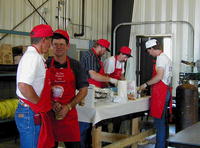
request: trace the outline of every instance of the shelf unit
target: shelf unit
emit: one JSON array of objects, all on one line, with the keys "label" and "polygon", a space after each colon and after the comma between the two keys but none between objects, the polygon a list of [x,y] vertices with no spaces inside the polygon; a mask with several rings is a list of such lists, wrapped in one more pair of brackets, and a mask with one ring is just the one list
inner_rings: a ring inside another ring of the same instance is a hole
[{"label": "shelf unit", "polygon": [[17,65],[0,65],[0,99],[4,99],[17,97],[16,96],[16,77]]},{"label": "shelf unit", "polygon": [[[12,98],[16,98],[16,77],[17,65],[1,65],[0,63],[0,100],[2,100]],[[5,119],[5,120],[0,118],[0,123],[4,122],[8,122],[14,120],[12,119]]]},{"label": "shelf unit", "polygon": [[[17,66],[19,65],[1,65],[0,63],[0,100],[2,100],[10,98],[17,98],[16,93],[16,76]],[[16,139],[18,136],[18,132],[13,118],[9,119],[0,119],[0,141],[2,141],[8,138],[14,137]]]}]

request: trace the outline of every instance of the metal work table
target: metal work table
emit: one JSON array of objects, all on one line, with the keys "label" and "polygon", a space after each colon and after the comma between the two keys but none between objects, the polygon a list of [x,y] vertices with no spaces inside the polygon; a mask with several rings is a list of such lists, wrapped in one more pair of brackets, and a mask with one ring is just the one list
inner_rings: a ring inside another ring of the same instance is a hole
[{"label": "metal work table", "polygon": [[200,147],[200,122],[197,123],[177,133],[173,136],[168,139],[169,145],[172,146],[176,146],[178,148],[195,148]]}]

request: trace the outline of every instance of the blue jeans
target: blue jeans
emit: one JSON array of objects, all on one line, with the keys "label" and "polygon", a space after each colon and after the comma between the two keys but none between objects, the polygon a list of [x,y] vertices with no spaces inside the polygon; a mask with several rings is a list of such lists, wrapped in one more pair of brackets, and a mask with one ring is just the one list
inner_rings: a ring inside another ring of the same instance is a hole
[{"label": "blue jeans", "polygon": [[34,112],[32,111],[30,107],[25,107],[20,104],[18,104],[18,106],[16,110],[15,116],[15,120],[20,136],[20,147],[23,148],[37,148],[38,139],[40,130],[40,125],[36,125],[34,124],[34,120],[33,115],[34,117]]},{"label": "blue jeans", "polygon": [[170,92],[168,91],[167,93],[165,106],[163,112],[162,117],[161,119],[157,118],[154,118],[154,123],[156,130],[156,143],[155,148],[165,148],[166,146],[166,141],[168,134],[168,124],[166,116],[167,114],[167,110],[168,104],[170,97]]},{"label": "blue jeans", "polygon": [[81,141],[81,148],[93,148],[91,147],[92,143],[92,136],[91,138],[92,125],[91,123],[83,122],[79,122],[79,123],[81,138],[80,143]]}]

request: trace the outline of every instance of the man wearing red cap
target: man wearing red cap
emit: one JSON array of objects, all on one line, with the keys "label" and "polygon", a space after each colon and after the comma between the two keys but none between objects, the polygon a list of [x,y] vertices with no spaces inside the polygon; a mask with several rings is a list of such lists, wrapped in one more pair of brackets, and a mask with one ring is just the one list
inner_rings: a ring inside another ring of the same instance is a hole
[{"label": "man wearing red cap", "polygon": [[104,71],[103,61],[102,63],[101,58],[106,52],[106,51],[110,52],[109,48],[110,44],[110,42],[104,39],[99,39],[93,46],[93,47],[91,50],[87,51],[82,55],[80,60],[82,65],[86,72],[88,77],[88,80],[89,84],[92,84],[98,87],[102,88],[107,87],[107,83],[109,82],[115,84],[115,85],[117,84],[117,80],[107,76]]},{"label": "man wearing red cap", "polygon": [[47,52],[50,47],[51,43],[51,37],[53,36],[53,32],[51,26],[42,24],[34,27],[30,33],[31,41],[31,46],[29,46],[20,61],[18,66],[17,73],[17,86],[16,93],[20,100],[16,112],[15,116],[15,120],[20,136],[20,142],[21,148],[47,148],[53,147],[54,143],[53,134],[50,132],[52,131],[47,112],[51,110],[50,90],[49,79],[48,71],[46,71],[45,60],[43,54]]},{"label": "man wearing red cap", "polygon": [[[70,46],[69,40],[70,41],[69,35],[68,35],[67,31],[61,30],[59,29],[54,32],[53,41],[52,41],[54,57],[50,57],[47,62],[48,68],[50,70],[51,82],[52,92],[53,108],[54,112],[52,115],[53,127],[53,131],[55,136],[56,144],[55,148],[58,146],[58,142],[60,141],[64,142],[65,146],[71,148],[80,148],[80,133],[77,114],[76,105],[80,103],[83,98],[87,95],[87,91],[88,83],[84,72],[79,62],[67,56],[67,52]],[[76,90],[79,90],[77,94],[76,95]]]},{"label": "man wearing red cap", "polygon": [[104,69],[105,73],[109,75],[110,77],[120,80],[125,80],[124,73],[125,72],[124,67],[125,63],[130,56],[131,58],[131,49],[128,47],[126,46],[124,46],[120,48],[119,53],[118,55],[110,57],[109,58],[105,60],[104,65]]},{"label": "man wearing red cap", "polygon": [[[104,70],[106,74],[108,74],[109,77],[114,78],[118,80],[125,80],[124,71],[125,73],[124,66],[125,68],[125,63],[130,56],[131,58],[131,49],[129,47],[125,46],[124,46],[120,48],[119,53],[118,55],[110,57],[109,58],[105,60],[104,65]],[[117,131],[118,133],[121,125],[121,121],[113,119],[112,124],[113,122],[113,132],[117,133]]]},{"label": "man wearing red cap", "polygon": [[[107,87],[109,82],[116,85],[118,81],[119,80],[110,77],[106,75],[104,71],[103,62],[102,63],[101,58],[106,52],[110,52],[109,48],[110,44],[110,42],[104,39],[100,39],[96,41],[91,49],[83,53],[80,60],[82,66],[86,72],[89,84],[91,84],[101,88]],[[81,136],[81,148],[90,148],[91,146],[91,124],[84,122],[80,122]]]}]

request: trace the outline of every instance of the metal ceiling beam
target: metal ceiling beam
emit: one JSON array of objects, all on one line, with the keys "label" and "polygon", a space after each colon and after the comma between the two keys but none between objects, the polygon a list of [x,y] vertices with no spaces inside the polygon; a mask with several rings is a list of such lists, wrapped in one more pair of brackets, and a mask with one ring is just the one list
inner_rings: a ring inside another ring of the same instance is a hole
[{"label": "metal ceiling beam", "polygon": [[0,29],[0,33],[7,34],[13,34],[18,35],[29,36],[30,33],[28,32],[17,31],[11,30]]}]

